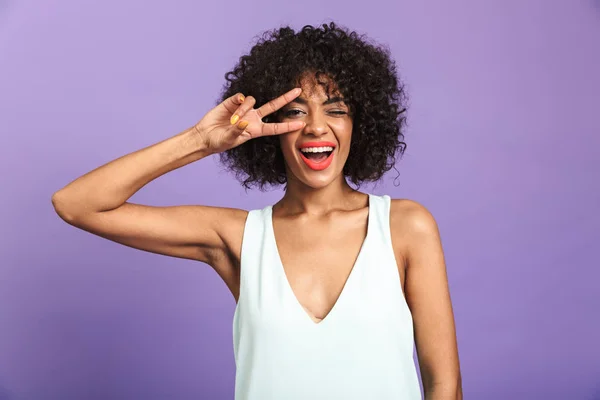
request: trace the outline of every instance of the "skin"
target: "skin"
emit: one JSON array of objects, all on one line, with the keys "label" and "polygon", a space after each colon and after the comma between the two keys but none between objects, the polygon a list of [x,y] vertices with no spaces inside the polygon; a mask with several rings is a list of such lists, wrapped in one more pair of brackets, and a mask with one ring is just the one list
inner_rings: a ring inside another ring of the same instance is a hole
[{"label": "skin", "polygon": [[[175,136],[112,161],[80,177],[55,193],[51,200],[58,215],[69,224],[110,240],[141,250],[204,262],[219,274],[237,301],[239,294],[241,241],[248,211],[221,207],[193,206],[155,207],[128,202],[129,198],[143,186],[164,174],[205,157],[239,145],[254,137],[278,134],[285,160],[288,183],[284,196],[273,208],[273,226],[280,255],[289,284],[313,324],[325,319],[340,295],[366,234],[368,210],[368,195],[351,189],[341,172],[348,157],[352,134],[352,114],[343,100],[327,103],[328,98],[322,87],[309,79],[302,79],[302,91],[291,91],[256,109],[254,97],[233,96],[208,112],[199,123]],[[463,399],[454,321],[441,242],[436,222],[429,212],[418,203],[404,199],[394,199],[391,206],[390,225],[401,285],[413,317],[415,339],[426,400]],[[323,171],[313,171],[303,163],[297,149],[302,142],[324,140],[336,143],[332,165]],[[261,118],[281,109],[280,123],[264,124]],[[319,232],[319,240],[315,240],[314,232]],[[326,270],[317,265],[331,265]]]}]

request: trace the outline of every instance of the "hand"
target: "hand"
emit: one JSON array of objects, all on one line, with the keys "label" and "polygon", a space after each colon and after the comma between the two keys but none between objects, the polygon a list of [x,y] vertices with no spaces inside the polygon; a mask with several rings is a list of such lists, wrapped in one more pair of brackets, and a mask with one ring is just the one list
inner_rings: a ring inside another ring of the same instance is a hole
[{"label": "hand", "polygon": [[263,123],[262,118],[278,110],[299,96],[302,91],[300,88],[296,88],[268,102],[257,109],[252,108],[257,101],[251,96],[245,97],[239,93],[227,99],[208,112],[195,127],[208,151],[212,153],[222,152],[237,146],[253,138],[270,135],[277,135],[301,129],[306,125],[301,121],[294,121],[282,123]]}]

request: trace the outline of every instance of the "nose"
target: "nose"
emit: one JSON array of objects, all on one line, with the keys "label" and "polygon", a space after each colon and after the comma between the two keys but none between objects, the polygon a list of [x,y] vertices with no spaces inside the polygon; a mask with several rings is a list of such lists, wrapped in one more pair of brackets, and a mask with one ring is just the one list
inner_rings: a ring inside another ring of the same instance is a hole
[{"label": "nose", "polygon": [[311,135],[317,137],[324,135],[328,132],[328,126],[324,118],[316,113],[315,113],[310,116],[308,116],[305,120],[306,125],[305,126],[302,133],[305,135]]}]

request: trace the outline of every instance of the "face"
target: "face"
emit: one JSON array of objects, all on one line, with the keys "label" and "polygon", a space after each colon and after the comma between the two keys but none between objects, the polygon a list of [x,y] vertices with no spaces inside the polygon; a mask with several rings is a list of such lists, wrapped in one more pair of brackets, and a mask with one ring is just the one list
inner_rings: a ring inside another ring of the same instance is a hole
[{"label": "face", "polygon": [[333,94],[328,97],[323,86],[310,81],[304,81],[301,86],[303,90],[301,95],[281,109],[281,122],[296,120],[304,121],[306,125],[302,130],[291,132],[280,136],[280,144],[286,164],[289,185],[295,181],[315,189],[322,188],[339,179],[343,179],[342,171],[349,153],[352,131],[352,120],[349,107],[338,94]]}]

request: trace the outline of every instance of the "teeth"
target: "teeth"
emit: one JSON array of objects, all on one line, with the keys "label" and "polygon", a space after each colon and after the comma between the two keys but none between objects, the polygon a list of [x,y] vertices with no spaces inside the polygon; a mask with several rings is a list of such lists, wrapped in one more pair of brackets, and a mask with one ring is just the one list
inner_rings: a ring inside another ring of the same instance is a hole
[{"label": "teeth", "polygon": [[312,153],[329,152],[333,151],[333,147],[327,146],[325,147],[308,147],[300,149],[302,153]]}]

